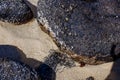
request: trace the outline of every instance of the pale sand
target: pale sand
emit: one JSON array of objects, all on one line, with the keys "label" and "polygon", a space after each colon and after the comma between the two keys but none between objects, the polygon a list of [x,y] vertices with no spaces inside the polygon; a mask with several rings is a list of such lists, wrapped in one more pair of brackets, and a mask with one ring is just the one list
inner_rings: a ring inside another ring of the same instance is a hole
[{"label": "pale sand", "polygon": [[[33,19],[33,20],[25,24],[19,25],[15,25],[8,23],[7,23],[0,21],[0,44],[3,45],[12,45],[16,46],[21,50],[22,50],[27,57],[28,58],[32,58],[41,62],[43,62],[45,58],[45,57],[49,55],[49,51],[52,49],[56,50],[58,49],[57,47],[49,36],[40,29],[40,27],[37,22],[36,19]],[[113,62],[109,62],[111,63],[107,63],[95,66],[87,65],[84,67],[79,67],[79,65],[78,65],[75,67],[70,68],[66,68],[61,72],[58,71],[56,74],[56,80],[85,80],[87,77],[92,76],[96,79],[94,80],[104,80],[109,74],[113,64]],[[30,3],[36,6],[38,0],[28,0]]]},{"label": "pale sand", "polygon": [[36,20],[33,20],[33,21],[26,23],[28,24],[19,25],[15,25],[7,23],[1,22],[0,23],[0,44],[3,45],[3,44],[6,45],[4,44],[10,45],[14,45],[18,47],[20,49],[25,53],[27,57],[34,58],[38,60],[43,61],[43,58],[49,54],[49,50],[51,49],[55,49],[55,50],[57,49],[56,45],[55,45],[50,37],[42,31],[41,30],[39,26],[38,25]]}]

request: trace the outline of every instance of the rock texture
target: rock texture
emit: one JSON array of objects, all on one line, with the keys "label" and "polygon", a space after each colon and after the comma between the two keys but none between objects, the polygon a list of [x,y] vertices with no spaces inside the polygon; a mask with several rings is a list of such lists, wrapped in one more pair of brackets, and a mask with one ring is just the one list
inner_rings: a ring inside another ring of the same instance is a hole
[{"label": "rock texture", "polygon": [[71,59],[68,55],[63,53],[57,52],[53,50],[51,50],[50,52],[50,56],[49,54],[45,59],[44,63],[50,66],[55,72],[59,72],[60,70],[60,72],[64,70],[64,68],[69,68],[77,66],[75,65],[75,61]]},{"label": "rock texture", "polygon": [[43,25],[42,30],[43,30],[49,34],[53,39],[60,49],[61,50],[71,55],[71,57],[77,61],[86,63],[91,64],[98,64],[107,62],[112,61],[114,56],[117,56],[120,52],[118,46],[120,43],[120,0],[39,0],[38,5],[38,13],[37,11],[38,17],[38,21],[40,25]]},{"label": "rock texture", "polygon": [[32,69],[31,69],[27,66],[23,64],[13,61],[14,60],[0,58],[0,80],[41,80],[37,78],[39,77],[38,76],[36,72]]},{"label": "rock texture", "polygon": [[0,20],[5,21],[16,24],[21,24],[26,22],[32,19],[33,18],[33,14],[31,10],[28,6],[24,1],[25,0],[0,0]]}]

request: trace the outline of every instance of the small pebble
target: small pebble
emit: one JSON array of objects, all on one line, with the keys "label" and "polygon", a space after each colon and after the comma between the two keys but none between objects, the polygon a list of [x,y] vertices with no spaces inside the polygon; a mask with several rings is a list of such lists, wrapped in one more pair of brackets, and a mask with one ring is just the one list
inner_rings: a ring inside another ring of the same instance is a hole
[{"label": "small pebble", "polygon": [[90,76],[91,77],[86,78],[86,80],[94,80],[94,77]]}]

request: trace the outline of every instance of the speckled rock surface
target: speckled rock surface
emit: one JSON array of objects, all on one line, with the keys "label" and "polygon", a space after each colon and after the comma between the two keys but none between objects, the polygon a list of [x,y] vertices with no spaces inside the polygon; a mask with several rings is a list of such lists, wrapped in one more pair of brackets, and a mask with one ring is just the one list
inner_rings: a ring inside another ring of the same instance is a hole
[{"label": "speckled rock surface", "polygon": [[37,72],[36,74],[35,70],[30,69],[29,67],[23,64],[13,61],[14,60],[0,58],[0,80],[41,80],[39,79],[38,78]]},{"label": "speckled rock surface", "polygon": [[68,68],[75,67],[75,61],[73,60],[66,54],[58,52],[53,51],[55,50],[52,51],[51,49],[50,54],[51,55],[48,55],[45,59],[44,63],[50,66],[55,72],[62,71],[65,69],[63,68]]},{"label": "speckled rock surface", "polygon": [[31,10],[28,6],[24,1],[25,0],[0,0],[0,20],[8,22],[17,24],[21,24],[26,22],[32,19],[33,18],[33,14]]},{"label": "speckled rock surface", "polygon": [[[38,5],[38,10],[37,15],[38,13],[38,21],[40,25],[43,25],[42,30],[48,33],[53,39],[60,49],[61,50],[69,54],[77,61],[84,62],[90,64],[98,64],[107,62],[112,61],[114,56],[117,56],[120,51],[118,47],[118,46],[120,43],[120,0],[39,0]],[[77,56],[73,55],[76,54]],[[117,47],[117,51],[116,49]]]}]

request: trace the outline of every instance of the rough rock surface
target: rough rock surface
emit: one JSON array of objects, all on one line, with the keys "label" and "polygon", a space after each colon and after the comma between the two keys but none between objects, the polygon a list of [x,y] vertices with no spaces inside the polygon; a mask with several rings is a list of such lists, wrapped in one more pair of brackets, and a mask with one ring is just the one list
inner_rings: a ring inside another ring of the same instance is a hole
[{"label": "rough rock surface", "polygon": [[0,20],[5,21],[12,23],[19,24],[24,23],[32,19],[33,18],[33,14],[31,10],[28,6],[24,1],[25,0],[0,0]]},{"label": "rough rock surface", "polygon": [[[112,61],[114,56],[118,55],[120,52],[117,47],[120,43],[120,0],[39,0],[38,5],[38,13],[37,11],[38,17],[38,21],[40,25],[43,25],[42,30],[43,30],[49,34],[54,40],[60,49],[61,50],[69,54],[77,61],[84,62],[90,64],[98,64],[107,62]],[[74,54],[77,54],[77,56],[74,56]]]},{"label": "rough rock surface", "polygon": [[75,61],[71,59],[68,55],[63,53],[57,52],[53,50],[50,51],[50,55],[48,55],[45,59],[44,63],[48,65],[56,72],[60,71],[58,72],[60,72],[64,70],[64,68],[68,68],[75,67]]},{"label": "rough rock surface", "polygon": [[38,80],[38,76],[36,72],[37,71],[35,71],[32,69],[31,69],[27,66],[23,64],[13,61],[14,60],[0,58],[0,80]]}]

